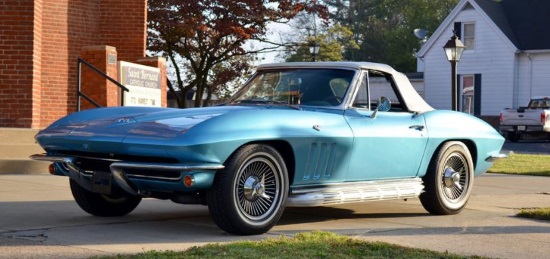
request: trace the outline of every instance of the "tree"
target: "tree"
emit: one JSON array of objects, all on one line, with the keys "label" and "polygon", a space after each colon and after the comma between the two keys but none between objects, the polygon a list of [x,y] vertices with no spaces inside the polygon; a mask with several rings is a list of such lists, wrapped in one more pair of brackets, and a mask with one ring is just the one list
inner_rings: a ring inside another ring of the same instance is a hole
[{"label": "tree", "polygon": [[419,28],[434,32],[441,23],[457,4],[459,0],[409,0],[405,1],[399,0],[325,0],[331,11],[329,17],[338,23],[350,28],[354,33],[353,37],[359,45],[360,49],[346,49],[346,59],[360,61],[371,61],[387,63],[402,71],[416,71],[414,51],[420,48],[419,40],[413,33],[414,29]]},{"label": "tree", "polygon": [[305,61],[310,61],[312,58],[309,49],[309,45],[312,43],[317,43],[321,46],[317,58],[320,61],[341,61],[345,60],[344,54],[346,49],[355,49],[359,47],[352,38],[353,33],[346,27],[339,25],[331,26],[325,31],[317,35],[308,36],[301,40],[302,44],[290,48],[289,55],[284,59],[288,62]]},{"label": "tree", "polygon": [[[217,85],[224,85],[249,70],[247,61],[243,56],[264,52],[276,47],[268,47],[258,50],[246,50],[243,46],[249,40],[268,42],[266,38],[266,27],[269,22],[286,22],[302,11],[313,13],[325,13],[325,7],[315,1],[287,0],[271,0],[267,1],[247,0],[195,0],[191,1],[173,0],[149,0],[148,13],[148,50],[165,55],[175,69],[176,85],[168,84],[171,92],[181,91],[181,95],[177,95],[178,107],[187,107],[186,98],[188,91],[195,90],[195,96],[200,97],[206,94],[210,97]],[[195,98],[194,106],[198,107],[203,105],[203,98]]]}]

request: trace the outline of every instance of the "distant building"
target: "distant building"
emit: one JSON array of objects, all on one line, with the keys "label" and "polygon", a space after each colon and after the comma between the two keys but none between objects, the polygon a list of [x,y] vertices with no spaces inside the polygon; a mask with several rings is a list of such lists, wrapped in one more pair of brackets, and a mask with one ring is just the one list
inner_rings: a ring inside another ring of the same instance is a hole
[{"label": "distant building", "polygon": [[[112,67],[103,71],[116,79],[116,61],[122,60],[144,64],[149,63],[144,61],[146,45],[147,21],[147,0],[3,0],[0,9],[0,127],[25,128],[44,128],[55,120],[76,110],[77,92],[77,58],[86,52],[90,61],[104,63]],[[109,91],[100,93],[89,93],[105,100],[113,93]],[[104,80],[100,84],[107,85],[112,84]]]},{"label": "distant building", "polygon": [[418,72],[424,72],[424,98],[436,109],[451,109],[451,67],[442,48],[451,37],[454,29],[467,48],[458,64],[458,78],[460,91],[459,106],[462,111],[490,119],[498,116],[501,109],[522,106],[526,104],[531,96],[550,95],[550,1],[546,0],[462,0],[458,4],[418,52]]}]

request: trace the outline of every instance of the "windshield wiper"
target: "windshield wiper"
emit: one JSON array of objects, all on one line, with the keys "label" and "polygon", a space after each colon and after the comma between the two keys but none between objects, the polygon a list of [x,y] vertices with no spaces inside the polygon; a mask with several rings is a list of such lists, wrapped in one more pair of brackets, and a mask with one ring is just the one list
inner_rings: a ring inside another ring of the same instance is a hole
[{"label": "windshield wiper", "polygon": [[234,103],[241,104],[265,104],[270,105],[285,106],[293,109],[300,110],[302,109],[297,105],[289,104],[287,102],[281,101],[268,100],[258,99],[244,99],[236,102]]},{"label": "windshield wiper", "polygon": [[258,99],[244,99],[236,102],[236,103],[241,104],[262,104],[270,103],[274,102],[270,100]]}]

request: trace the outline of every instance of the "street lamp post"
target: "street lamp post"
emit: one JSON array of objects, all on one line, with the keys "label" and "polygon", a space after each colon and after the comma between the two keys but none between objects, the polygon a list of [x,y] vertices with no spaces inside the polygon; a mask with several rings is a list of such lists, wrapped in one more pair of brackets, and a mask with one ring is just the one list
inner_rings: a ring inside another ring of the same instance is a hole
[{"label": "street lamp post", "polygon": [[452,96],[452,110],[458,111],[458,97],[457,74],[457,69],[456,65],[460,60],[462,54],[465,48],[464,44],[458,38],[455,31],[453,29],[453,35],[449,41],[445,44],[444,48],[447,58],[451,64],[452,76],[451,80],[452,84],[451,90]]},{"label": "street lamp post", "polygon": [[309,45],[309,51],[312,56],[312,62],[315,62],[316,60],[316,56],[318,55],[320,48],[320,44],[316,42],[311,42]]}]

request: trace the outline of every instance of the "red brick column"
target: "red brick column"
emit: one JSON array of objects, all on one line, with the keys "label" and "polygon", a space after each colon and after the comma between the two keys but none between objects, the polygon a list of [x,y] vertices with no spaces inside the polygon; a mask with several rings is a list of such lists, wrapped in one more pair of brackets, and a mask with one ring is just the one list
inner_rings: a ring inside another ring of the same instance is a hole
[{"label": "red brick column", "polygon": [[38,128],[40,124],[41,76],[42,27],[42,0],[6,0],[0,2],[0,127],[7,127]]},{"label": "red brick column", "polygon": [[[119,88],[113,83],[82,63],[81,89],[83,93],[103,107],[110,106],[120,106],[120,99]],[[88,46],[82,48],[81,58],[94,66],[115,80],[117,80],[118,73],[117,66],[117,53],[116,48],[109,46]],[[96,107],[81,96],[81,110],[92,108]]]},{"label": "red brick column", "polygon": [[167,107],[167,93],[166,72],[166,59],[162,57],[147,57],[149,58],[145,58],[137,60],[137,63],[148,66],[159,68],[160,72],[160,77],[161,97],[161,107]]}]

